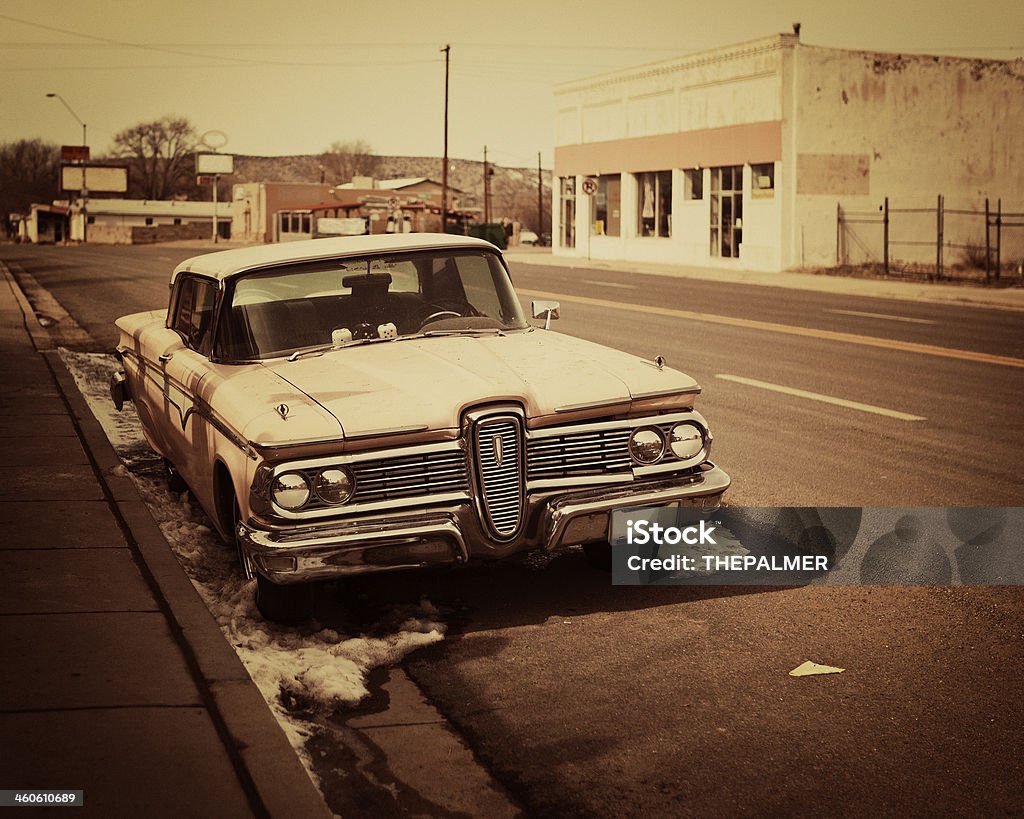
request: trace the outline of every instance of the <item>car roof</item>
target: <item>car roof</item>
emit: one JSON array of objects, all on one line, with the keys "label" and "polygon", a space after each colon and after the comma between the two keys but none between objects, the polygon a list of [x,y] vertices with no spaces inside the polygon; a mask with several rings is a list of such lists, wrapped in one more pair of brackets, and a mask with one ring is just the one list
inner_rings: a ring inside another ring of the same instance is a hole
[{"label": "car roof", "polygon": [[192,272],[220,280],[260,267],[329,258],[372,253],[413,250],[476,248],[500,252],[492,243],[477,238],[435,233],[413,233],[355,236],[317,239],[251,246],[204,254],[186,259],[175,268],[171,276],[172,285],[179,273]]}]

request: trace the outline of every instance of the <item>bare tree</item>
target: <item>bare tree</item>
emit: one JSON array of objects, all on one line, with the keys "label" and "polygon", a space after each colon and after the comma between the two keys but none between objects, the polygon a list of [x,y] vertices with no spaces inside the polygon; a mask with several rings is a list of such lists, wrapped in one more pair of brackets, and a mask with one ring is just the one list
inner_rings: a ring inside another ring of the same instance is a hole
[{"label": "bare tree", "polygon": [[345,183],[350,181],[356,176],[373,176],[379,171],[380,159],[369,144],[362,140],[334,141],[321,156],[320,160],[327,180],[336,183]]},{"label": "bare tree", "polygon": [[193,186],[191,178],[194,173],[195,127],[184,117],[165,116],[159,120],[135,125],[114,135],[113,155],[129,162],[129,195],[151,199],[166,199],[191,190]]},{"label": "bare tree", "polygon": [[10,213],[26,214],[33,203],[48,203],[59,197],[59,149],[57,145],[38,139],[23,139],[0,144],[0,216],[4,221]]}]

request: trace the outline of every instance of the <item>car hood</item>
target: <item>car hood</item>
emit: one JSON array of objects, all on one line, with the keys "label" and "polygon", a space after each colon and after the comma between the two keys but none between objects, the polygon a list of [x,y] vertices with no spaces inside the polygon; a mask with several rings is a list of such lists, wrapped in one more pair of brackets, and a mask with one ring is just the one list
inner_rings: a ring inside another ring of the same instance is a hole
[{"label": "car hood", "polygon": [[466,335],[429,337],[353,346],[291,361],[277,361],[264,365],[329,411],[339,421],[347,438],[403,431],[457,429],[463,410],[480,403],[513,402],[523,405],[528,418],[599,408],[623,413],[636,398],[666,393],[692,393],[700,390],[694,380],[687,375],[593,343],[549,331],[536,330],[502,335]]}]

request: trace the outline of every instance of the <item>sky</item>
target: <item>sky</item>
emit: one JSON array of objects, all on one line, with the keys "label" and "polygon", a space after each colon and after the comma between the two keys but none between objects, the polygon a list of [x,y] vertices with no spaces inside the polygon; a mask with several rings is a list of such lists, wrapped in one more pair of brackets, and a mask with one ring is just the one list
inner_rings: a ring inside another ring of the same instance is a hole
[{"label": "sky", "polygon": [[[251,0],[151,2],[147,0],[56,0],[46,5],[0,0],[0,142],[37,137],[61,144],[81,144],[83,120],[94,157],[107,152],[117,131],[167,115],[187,116],[199,134],[218,131],[228,137],[223,152],[267,156],[318,153],[336,141],[364,140],[379,154],[441,157],[443,149],[445,63],[441,48],[450,44],[449,156],[481,160],[485,144],[491,161],[511,167],[536,167],[538,151],[546,168],[552,164],[555,114],[553,90],[558,83],[791,30],[800,21],[804,44],[854,49],[1007,59],[1024,58],[1024,2],[1016,0],[909,2],[905,0],[777,0],[734,0],[727,4],[673,0],[521,0],[501,2],[453,0],[332,0],[264,3]],[[221,143],[224,138],[212,133],[206,141]]]}]

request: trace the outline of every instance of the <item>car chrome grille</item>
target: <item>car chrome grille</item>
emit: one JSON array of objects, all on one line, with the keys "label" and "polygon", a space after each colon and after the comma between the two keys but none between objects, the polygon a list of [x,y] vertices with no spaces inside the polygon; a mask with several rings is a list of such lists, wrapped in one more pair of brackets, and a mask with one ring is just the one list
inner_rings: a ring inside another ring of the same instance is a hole
[{"label": "car chrome grille", "polygon": [[[459,493],[468,494],[468,480],[465,450],[459,449],[361,461],[347,465],[355,476],[355,492],[349,502],[338,509],[346,509],[356,504],[376,503],[402,499]],[[308,508],[313,509],[329,507],[314,496]],[[308,476],[312,479],[316,472],[310,471]]]},{"label": "car chrome grille", "polygon": [[518,416],[501,416],[482,419],[478,424],[474,435],[480,482],[481,511],[485,522],[495,536],[504,539],[510,539],[516,535],[522,525],[524,496],[523,473],[522,430],[521,421]]},{"label": "car chrome grille", "polygon": [[353,465],[356,487],[352,502],[363,503],[447,493],[468,490],[465,451],[459,450],[362,462]]},{"label": "car chrome grille", "polygon": [[632,464],[628,444],[631,429],[614,429],[571,433],[534,439],[528,442],[527,457],[527,474],[530,481],[596,476],[630,472]]}]

